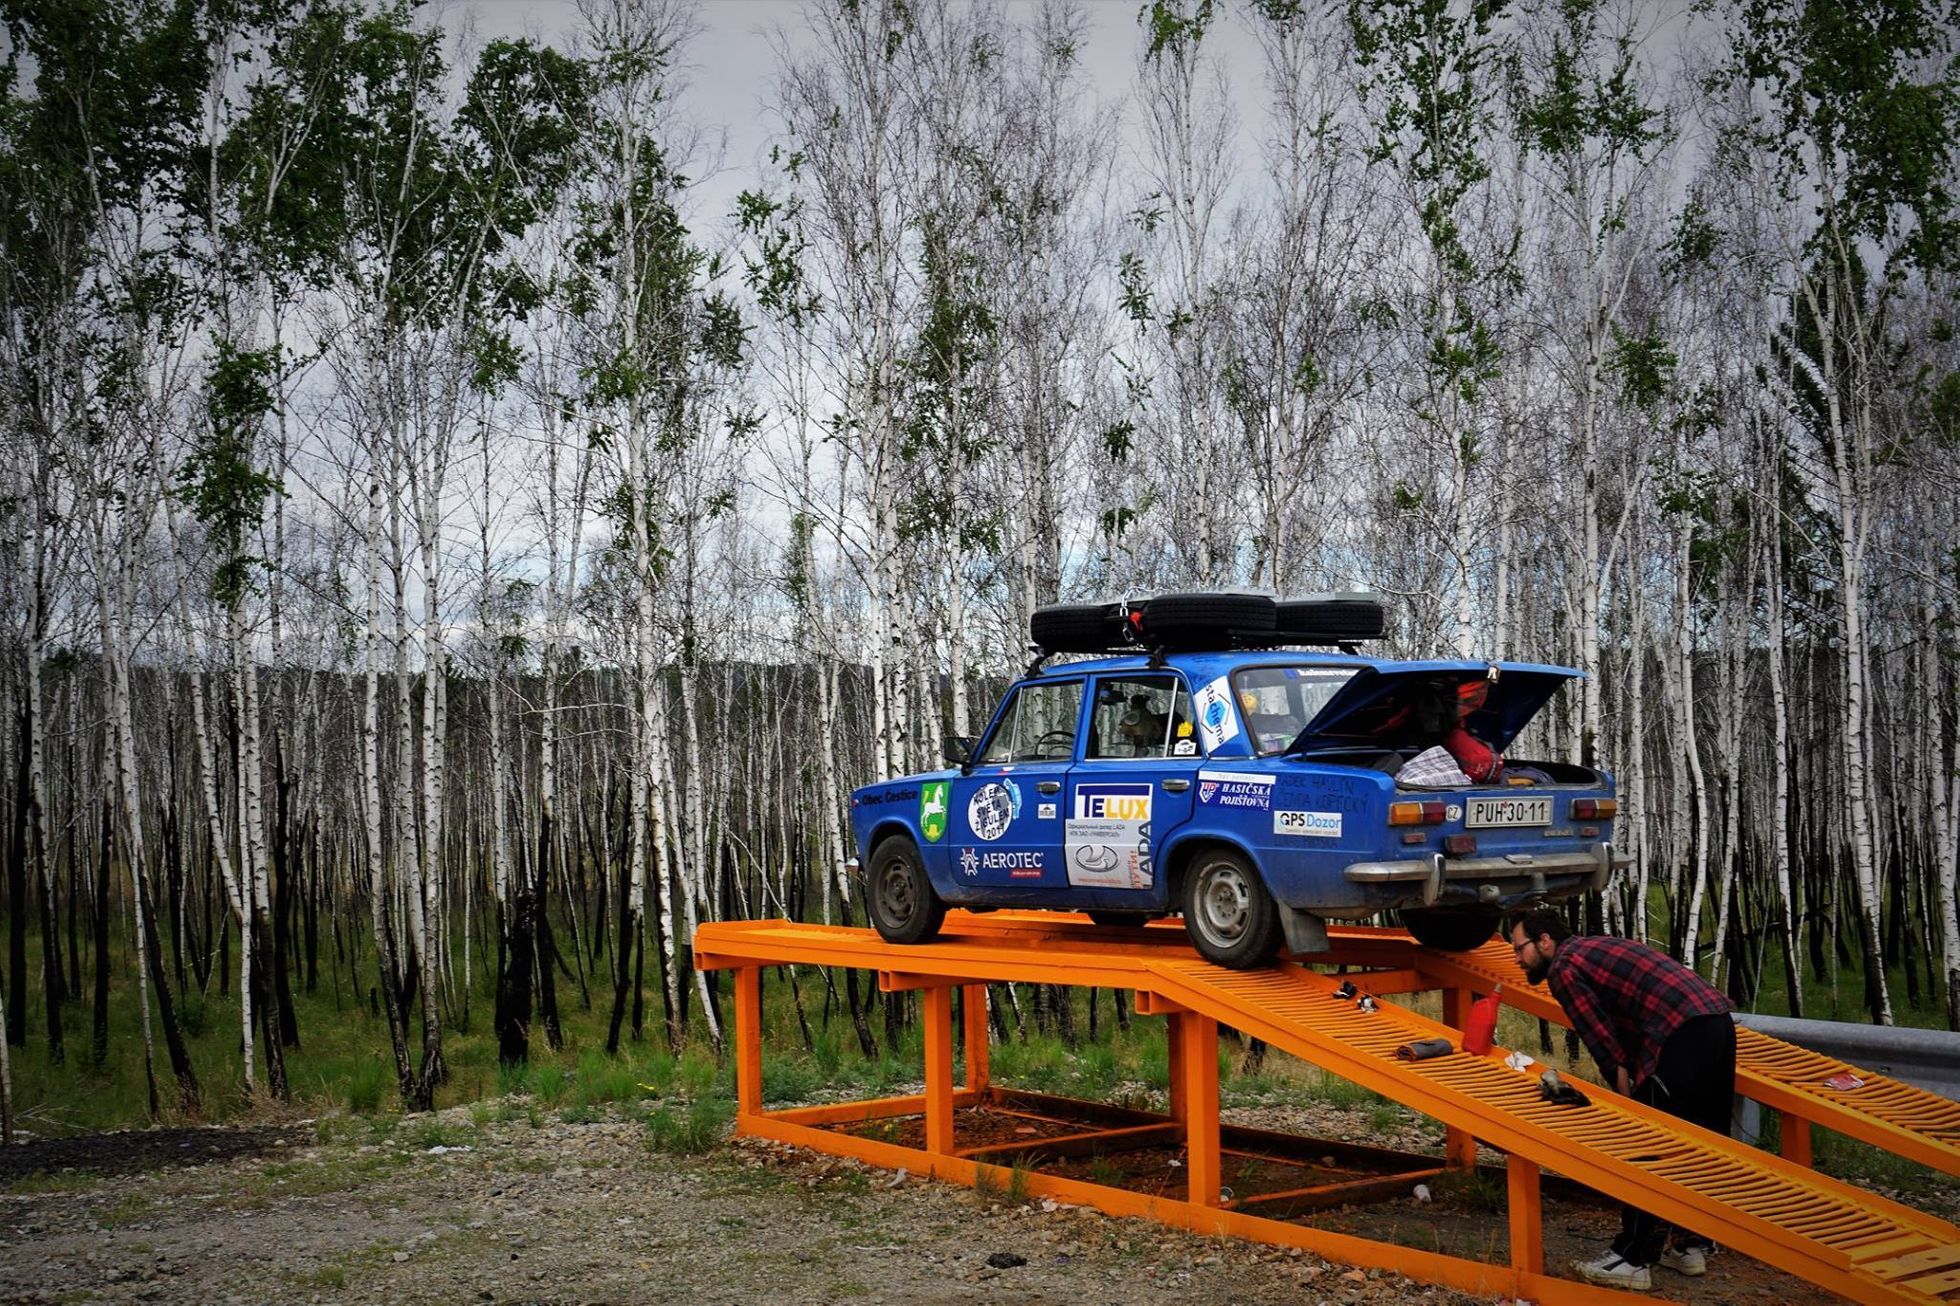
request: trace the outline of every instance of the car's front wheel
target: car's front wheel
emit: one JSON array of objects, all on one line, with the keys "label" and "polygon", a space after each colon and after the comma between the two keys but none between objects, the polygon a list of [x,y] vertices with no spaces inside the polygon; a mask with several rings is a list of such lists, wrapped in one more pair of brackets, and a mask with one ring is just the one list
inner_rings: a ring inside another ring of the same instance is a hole
[{"label": "car's front wheel", "polygon": [[1229,849],[1213,848],[1200,851],[1184,876],[1183,909],[1186,930],[1198,952],[1210,962],[1233,969],[1253,969],[1271,962],[1278,949],[1282,931],[1277,907],[1257,870],[1241,856]]},{"label": "car's front wheel", "polygon": [[1490,939],[1496,930],[1502,914],[1500,909],[1484,907],[1461,908],[1405,908],[1400,913],[1401,922],[1418,943],[1425,947],[1445,951],[1465,951],[1477,948]]},{"label": "car's front wheel", "polygon": [[908,838],[892,837],[881,843],[873,853],[867,883],[868,910],[877,931],[888,942],[908,945],[926,942],[938,934],[948,910],[930,884],[916,848]]}]

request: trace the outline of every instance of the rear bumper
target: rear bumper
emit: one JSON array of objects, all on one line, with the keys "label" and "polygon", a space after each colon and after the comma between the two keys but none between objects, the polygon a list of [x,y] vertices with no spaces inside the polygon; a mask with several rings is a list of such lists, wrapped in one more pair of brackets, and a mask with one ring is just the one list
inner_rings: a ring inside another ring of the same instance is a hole
[{"label": "rear bumper", "polygon": [[1520,853],[1496,857],[1451,858],[1439,853],[1415,860],[1380,861],[1349,864],[1342,873],[1349,882],[1362,885],[1418,886],[1424,906],[1458,899],[1504,905],[1544,894],[1552,877],[1587,876],[1587,889],[1604,890],[1615,871],[1631,864],[1631,857],[1616,854],[1610,842],[1599,842],[1586,851],[1545,855]]}]

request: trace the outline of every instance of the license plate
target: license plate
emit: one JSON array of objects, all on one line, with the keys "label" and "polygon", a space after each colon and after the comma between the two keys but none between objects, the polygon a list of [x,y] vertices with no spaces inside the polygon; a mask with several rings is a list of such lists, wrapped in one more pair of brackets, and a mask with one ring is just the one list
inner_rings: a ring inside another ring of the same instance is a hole
[{"label": "license plate", "polygon": [[1546,797],[1529,797],[1521,798],[1505,797],[1501,798],[1472,798],[1468,800],[1465,823],[1469,827],[1545,826],[1551,823],[1552,798]]}]

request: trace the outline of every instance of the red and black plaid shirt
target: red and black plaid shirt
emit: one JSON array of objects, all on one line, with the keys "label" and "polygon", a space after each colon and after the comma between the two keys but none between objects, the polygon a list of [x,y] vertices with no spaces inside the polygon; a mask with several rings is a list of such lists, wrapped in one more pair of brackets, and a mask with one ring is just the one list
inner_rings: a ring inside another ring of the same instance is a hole
[{"label": "red and black plaid shirt", "polygon": [[1631,1086],[1638,1086],[1652,1074],[1666,1040],[1692,1017],[1729,1013],[1733,1008],[1725,996],[1685,965],[1644,944],[1615,937],[1575,936],[1558,943],[1546,980],[1611,1085],[1618,1069],[1627,1068]]}]

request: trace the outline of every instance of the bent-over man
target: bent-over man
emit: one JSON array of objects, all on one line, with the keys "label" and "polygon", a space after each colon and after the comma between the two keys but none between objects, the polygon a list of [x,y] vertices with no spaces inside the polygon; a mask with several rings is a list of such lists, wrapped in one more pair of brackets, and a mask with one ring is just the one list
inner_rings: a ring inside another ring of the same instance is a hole
[{"label": "bent-over man", "polygon": [[[1736,1041],[1729,1000],[1688,967],[1644,944],[1614,937],[1572,935],[1560,913],[1537,909],[1512,918],[1508,937],[1530,982],[1547,983],[1601,1069],[1603,1080],[1624,1094],[1722,1135],[1729,1133],[1735,1077]],[[1705,1273],[1708,1240],[1629,1205],[1623,1207],[1621,1233],[1606,1253],[1593,1261],[1574,1262],[1574,1270],[1591,1283],[1638,1291],[1651,1289],[1650,1267],[1656,1263],[1693,1277]]]}]

